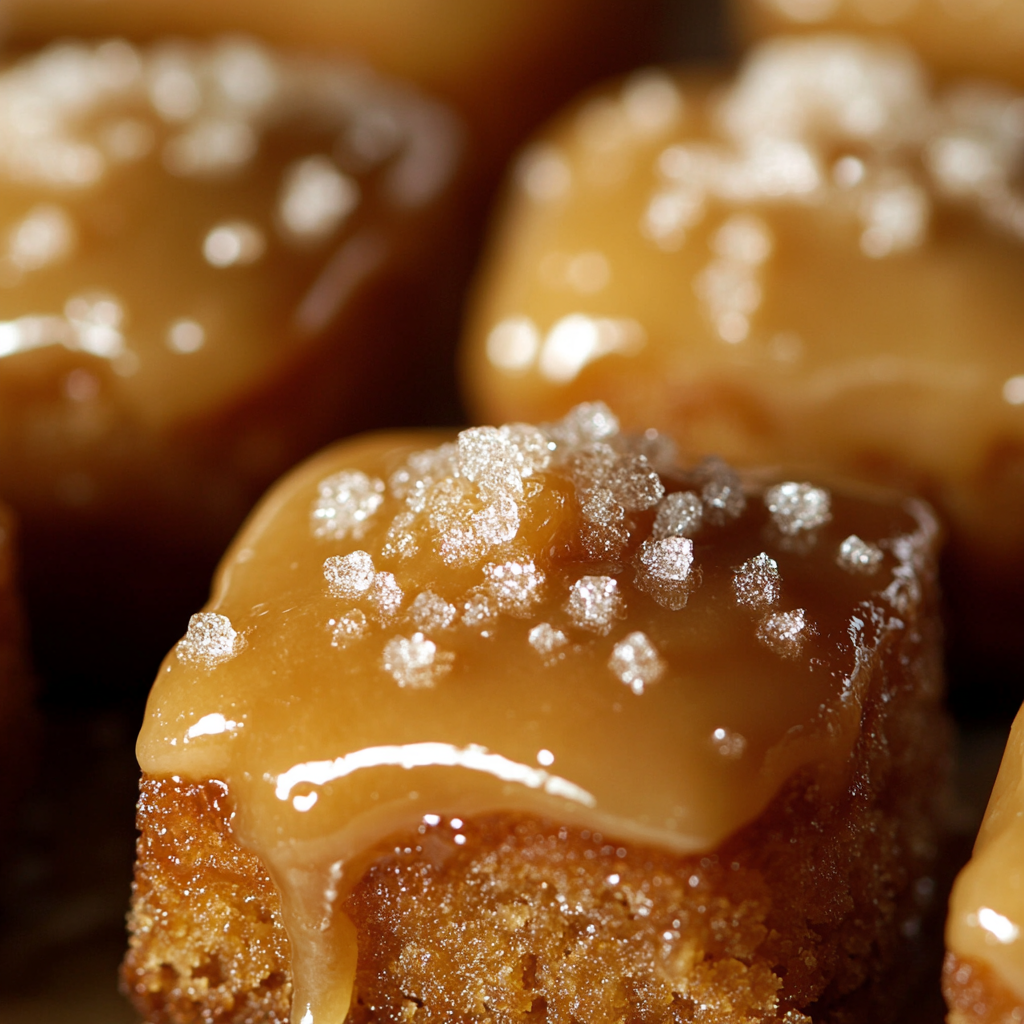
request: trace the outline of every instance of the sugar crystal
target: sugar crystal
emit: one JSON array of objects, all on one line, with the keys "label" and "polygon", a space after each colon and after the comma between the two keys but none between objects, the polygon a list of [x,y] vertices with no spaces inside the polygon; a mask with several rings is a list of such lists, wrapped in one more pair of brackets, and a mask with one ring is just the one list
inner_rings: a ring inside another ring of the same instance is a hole
[{"label": "sugar crystal", "polygon": [[672,536],[693,536],[701,527],[703,515],[702,503],[697,494],[691,491],[681,491],[667,495],[658,505],[658,510],[653,529],[653,537],[657,540]]},{"label": "sugar crystal", "polygon": [[458,474],[476,485],[479,493],[486,496],[505,496],[517,499],[523,496],[522,477],[520,471],[522,457],[507,435],[496,427],[480,427],[462,431],[458,436]]},{"label": "sugar crystal", "polygon": [[439,678],[451,671],[454,654],[438,650],[435,644],[421,633],[416,631],[411,638],[396,636],[385,645],[382,662],[383,667],[402,688],[420,689],[433,687]]},{"label": "sugar crystal", "polygon": [[184,318],[173,321],[167,332],[166,339],[167,346],[173,351],[180,354],[189,354],[199,351],[206,344],[206,333],[204,327],[199,323],[190,319]]},{"label": "sugar crystal", "polygon": [[580,510],[583,520],[581,532],[584,545],[590,557],[615,559],[628,541],[629,536],[625,524],[625,510],[615,499],[613,492],[606,488],[599,488],[583,495],[580,504]]},{"label": "sugar crystal", "polygon": [[864,541],[853,533],[841,543],[837,556],[837,564],[848,572],[870,575],[877,571],[883,559],[883,553],[878,546]]},{"label": "sugar crystal", "polygon": [[374,583],[375,573],[372,557],[367,551],[358,550],[344,556],[332,556],[325,560],[323,570],[332,596],[349,599],[359,598],[367,593]]},{"label": "sugar crystal", "polygon": [[70,256],[77,243],[78,233],[73,221],[63,207],[55,204],[41,204],[32,208],[23,219],[12,227],[8,234],[8,258],[20,271],[35,271],[60,262]]},{"label": "sugar crystal", "polygon": [[614,467],[614,474],[612,487],[616,498],[628,512],[642,511],[655,506],[665,494],[665,489],[657,472],[652,467],[644,454],[627,454],[619,457]]},{"label": "sugar crystal", "polygon": [[405,500],[411,511],[416,512],[424,511],[425,503],[425,494],[430,485],[456,473],[456,460],[458,451],[456,445],[449,443],[438,448],[412,453],[407,459],[405,465],[393,473],[388,482],[392,495],[401,500]]},{"label": "sugar crystal", "polygon": [[643,632],[637,631],[628,635],[614,646],[608,665],[615,675],[637,695],[643,694],[646,687],[657,681],[664,672],[666,667],[653,644]]},{"label": "sugar crystal", "polygon": [[779,601],[781,590],[781,579],[777,563],[764,551],[745,562],[739,569],[734,570],[733,586],[738,604],[762,611]]},{"label": "sugar crystal", "polygon": [[624,83],[621,96],[622,105],[631,128],[640,135],[655,135],[666,130],[676,122],[682,112],[684,104],[678,87],[671,77],[663,71],[655,69],[644,69],[633,74]]},{"label": "sugar crystal", "polygon": [[311,526],[314,537],[341,540],[348,536],[360,539],[365,531],[367,522],[380,507],[384,500],[384,482],[377,478],[372,478],[359,470],[345,470],[327,477],[318,484],[318,497],[311,510]]},{"label": "sugar crystal", "polygon": [[525,562],[510,561],[502,564],[489,564],[484,566],[484,575],[487,581],[488,590],[495,600],[499,609],[503,613],[518,617],[528,617],[534,605],[540,600],[545,579],[543,572],[537,569],[533,561]]},{"label": "sugar crystal", "polygon": [[638,557],[646,572],[657,579],[672,582],[683,582],[689,579],[694,558],[693,553],[693,541],[683,537],[669,537],[659,540],[647,541],[642,545]]},{"label": "sugar crystal", "polygon": [[605,576],[585,576],[573,583],[566,609],[572,621],[578,627],[604,636],[610,632],[615,620],[624,616],[625,610],[618,583],[614,578]]},{"label": "sugar crystal", "polygon": [[745,750],[747,741],[743,735],[724,728],[720,727],[713,730],[711,741],[713,749],[722,756],[731,760],[737,760],[742,757]]},{"label": "sugar crystal", "polygon": [[693,550],[693,541],[688,538],[672,536],[658,540],[646,540],[637,554],[637,586],[648,593],[660,604],[673,610],[679,610],[686,605],[690,587],[694,580],[692,569],[694,559]]},{"label": "sugar crystal", "polygon": [[648,429],[639,434],[622,435],[613,441],[621,451],[644,456],[652,468],[659,472],[670,473],[676,471],[678,459],[677,445],[669,435],[652,428]]},{"label": "sugar crystal", "polygon": [[332,618],[327,622],[331,630],[331,647],[343,647],[349,642],[360,638],[366,634],[369,628],[369,624],[366,616],[360,609],[352,609],[336,619]]},{"label": "sugar crystal", "polygon": [[713,525],[720,526],[740,516],[746,508],[746,498],[738,474],[722,460],[716,457],[708,457],[698,466],[695,475],[703,484],[701,493],[704,517]]},{"label": "sugar crystal", "polygon": [[921,598],[921,585],[914,568],[910,565],[905,563],[897,566],[893,569],[893,578],[889,585],[883,590],[881,595],[900,615],[906,615],[915,607],[919,605]]},{"label": "sugar crystal", "polygon": [[390,525],[381,552],[381,557],[387,559],[395,558],[406,559],[415,555],[419,549],[419,545],[413,530],[416,518],[415,513],[406,511],[395,516]]},{"label": "sugar crystal", "polygon": [[492,596],[485,592],[478,590],[471,593],[463,605],[462,623],[471,628],[484,628],[497,618],[499,611],[497,603]]},{"label": "sugar crystal", "polygon": [[794,536],[803,531],[810,531],[831,521],[830,494],[828,490],[816,487],[808,483],[799,483],[790,481],[774,486],[765,492],[764,501],[776,526],[784,535]]},{"label": "sugar crystal", "polygon": [[585,522],[584,543],[592,557],[615,558],[628,539],[625,522],[625,513],[641,511],[654,506],[664,496],[664,485],[644,455],[631,453],[620,454],[606,443],[592,443],[571,449],[565,456],[565,467],[576,488],[582,515]]},{"label": "sugar crystal", "polygon": [[797,658],[800,654],[809,629],[804,608],[787,612],[773,613],[764,617],[758,627],[757,635],[759,640],[780,656],[786,658]]},{"label": "sugar crystal", "polygon": [[539,429],[531,425],[515,423],[502,426],[499,433],[511,446],[521,477],[528,478],[547,469],[551,462],[555,444]]},{"label": "sugar crystal", "polygon": [[572,446],[604,441],[619,434],[619,423],[617,418],[608,406],[602,402],[579,403],[557,423],[550,425],[546,432],[559,444]]},{"label": "sugar crystal", "polygon": [[370,597],[375,609],[376,615],[381,622],[385,622],[395,617],[400,610],[405,595],[391,572],[377,572],[374,577],[370,592]]},{"label": "sugar crystal", "polygon": [[360,191],[357,183],[339,170],[327,156],[317,155],[300,160],[287,169],[280,197],[278,214],[282,225],[288,234],[296,239],[313,241],[329,237],[360,202]]},{"label": "sugar crystal", "polygon": [[409,616],[420,632],[431,633],[450,628],[459,612],[456,607],[428,589],[419,594],[412,603],[409,609]]},{"label": "sugar crystal", "polygon": [[266,250],[266,240],[262,231],[256,226],[246,221],[234,220],[215,225],[206,235],[202,248],[204,257],[210,265],[219,268],[248,265],[258,261]]},{"label": "sugar crystal", "polygon": [[570,190],[572,183],[572,174],[569,163],[558,149],[550,144],[535,144],[524,151],[517,162],[514,171],[517,183],[533,201],[547,203],[564,197]]},{"label": "sugar crystal", "polygon": [[762,218],[746,213],[739,213],[730,217],[716,233],[712,241],[712,247],[719,256],[729,261],[756,266],[765,262],[771,254],[774,242],[770,229]]},{"label": "sugar crystal", "polygon": [[568,639],[564,633],[545,622],[531,628],[528,635],[529,642],[535,651],[547,659],[553,658],[559,650],[568,644]]},{"label": "sugar crystal", "polygon": [[865,255],[878,259],[915,248],[924,242],[930,216],[930,201],[926,191],[914,183],[912,179],[900,175],[886,186],[868,192],[863,198],[859,212],[864,227],[861,237],[861,248]]},{"label": "sugar crystal", "polygon": [[243,637],[235,631],[229,617],[211,612],[201,612],[191,616],[185,636],[178,643],[175,648],[178,659],[183,663],[209,669],[234,657],[245,643]]},{"label": "sugar crystal", "polygon": [[490,494],[481,506],[479,497],[472,494],[468,482],[456,477],[450,477],[439,481],[430,488],[426,500],[427,521],[434,534],[434,548],[446,565],[467,565],[480,561],[492,547],[511,541],[517,534],[520,520],[518,506],[515,500],[507,494]]}]

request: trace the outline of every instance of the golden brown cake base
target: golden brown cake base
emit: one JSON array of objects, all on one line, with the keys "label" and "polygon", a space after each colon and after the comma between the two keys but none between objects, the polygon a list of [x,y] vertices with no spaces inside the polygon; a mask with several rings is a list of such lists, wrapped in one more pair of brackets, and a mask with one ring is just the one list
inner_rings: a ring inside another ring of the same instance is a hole
[{"label": "golden brown cake base", "polygon": [[[937,809],[945,767],[946,728],[941,713],[904,689],[869,705],[846,792],[824,800],[824,782],[808,773],[795,779],[763,815],[711,855],[680,857],[519,816],[493,816],[467,821],[457,833],[446,820],[383,846],[343,907],[360,932],[356,994],[349,1022],[534,1021],[598,1024],[675,1022],[876,1021],[894,1018],[913,979],[914,942],[932,886],[927,874],[935,854]],[[124,985],[139,1010],[153,1023],[288,1021],[290,1000],[289,949],[276,892],[259,861],[236,843],[229,826],[230,802],[222,784],[144,778],[139,809],[140,831],[129,950],[123,970]]]},{"label": "golden brown cake base", "polygon": [[949,1011],[947,1018],[948,1024],[1020,1024],[1024,1019],[1024,1005],[1018,996],[1007,988],[987,966],[963,959],[951,952],[946,955],[943,967],[942,987]]}]

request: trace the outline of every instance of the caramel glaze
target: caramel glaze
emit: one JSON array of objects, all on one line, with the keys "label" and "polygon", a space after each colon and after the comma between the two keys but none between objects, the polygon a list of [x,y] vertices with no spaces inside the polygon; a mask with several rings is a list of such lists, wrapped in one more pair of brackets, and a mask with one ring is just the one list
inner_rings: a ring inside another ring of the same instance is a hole
[{"label": "caramel glaze", "polygon": [[1018,337],[1024,317],[1024,200],[1014,171],[1024,149],[1019,97],[996,83],[967,82],[935,92],[915,55],[899,47],[839,35],[771,39],[751,52],[735,79],[700,80],[659,71],[640,74],[580,101],[527,149],[519,163],[478,289],[463,348],[466,394],[475,415],[485,419],[552,418],[582,399],[601,397],[614,404],[629,427],[655,426],[671,434],[689,457],[711,450],[742,466],[778,462],[859,477],[925,495],[944,513],[950,526],[949,585],[954,637],[974,658],[1012,657],[1023,635],[1006,615],[1019,605],[1024,561],[1024,370]]},{"label": "caramel glaze", "polygon": [[[51,675],[71,671],[80,692],[82,665],[94,664],[106,688],[123,670],[117,659],[133,648],[166,649],[168,616],[195,607],[216,558],[256,498],[280,472],[325,442],[356,428],[437,418],[435,383],[465,261],[465,228],[455,198],[463,142],[460,124],[450,110],[356,64],[317,62],[236,38],[205,44],[166,40],[141,49],[120,41],[60,43],[10,64],[0,78],[0,451],[0,493],[20,511],[26,524],[27,570],[41,654]],[[64,605],[98,609],[101,617],[54,615]],[[425,332],[408,345],[410,322]]]},{"label": "caramel glaze", "polygon": [[848,787],[849,756],[860,730],[864,689],[892,664],[937,698],[933,596],[934,521],[924,505],[785,482],[741,479],[714,459],[686,472],[674,464],[665,437],[624,437],[608,408],[595,403],[548,427],[475,428],[452,439],[422,434],[373,436],[331,448],[290,474],[259,506],[221,564],[210,603],[164,662],[151,694],[137,753],[145,774],[226,783],[235,805],[234,833],[266,865],[281,895],[295,984],[293,1019],[340,1023],[348,1009],[356,960],[354,927],[334,906],[366,868],[362,859],[375,843],[435,815],[534,814],[680,854],[711,849],[767,806],[784,782],[803,766],[817,766],[824,800]]},{"label": "caramel glaze", "polygon": [[16,43],[36,43],[70,34],[94,35],[115,34],[137,39],[184,34],[197,37],[240,31],[253,33],[274,44],[358,57],[384,72],[414,82],[453,103],[473,125],[475,155],[483,158],[491,176],[498,174],[511,150],[525,134],[579,89],[603,75],[623,71],[646,60],[653,48],[658,5],[652,0],[564,0],[556,5],[539,0],[437,0],[428,4],[414,0],[295,0],[286,18],[273,0],[219,0],[214,4],[198,0],[4,0],[5,31]]},{"label": "caramel glaze", "polygon": [[838,30],[891,38],[897,36],[920,53],[930,66],[942,74],[996,77],[1024,86],[1024,9],[1014,0],[867,0],[730,0],[732,18],[742,34],[751,40],[779,32]]},{"label": "caramel glaze", "polygon": [[[979,1015],[981,1020],[1017,1020],[1024,1017],[1024,819],[1024,711],[1015,720],[970,862],[959,874],[952,893],[946,931],[947,948],[956,962],[950,964],[944,984],[951,1011],[970,1021],[970,1006],[964,1006],[963,992],[977,991],[971,1004],[987,1005],[991,1013]],[[992,1010],[1001,1002],[1005,1004],[998,1015]]]}]

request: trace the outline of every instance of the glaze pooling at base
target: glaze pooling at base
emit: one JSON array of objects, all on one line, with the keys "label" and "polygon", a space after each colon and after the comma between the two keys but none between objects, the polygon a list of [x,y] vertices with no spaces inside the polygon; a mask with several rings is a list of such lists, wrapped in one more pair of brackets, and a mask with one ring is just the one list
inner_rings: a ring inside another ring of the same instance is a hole
[{"label": "glaze pooling at base", "polygon": [[144,772],[226,781],[236,803],[235,832],[266,864],[281,891],[294,957],[296,1019],[335,1024],[348,1006],[355,937],[334,905],[363,872],[366,850],[433,815],[472,815],[502,810],[532,813],[681,853],[709,850],[761,812],[797,768],[815,764],[825,785],[845,786],[844,765],[859,732],[862,691],[887,658],[915,658],[931,589],[936,528],[920,504],[860,497],[797,479],[740,477],[717,459],[683,470],[657,432],[625,437],[610,409],[581,405],[557,424],[473,428],[456,436],[384,435],[338,445],[297,470],[268,496],[224,560],[211,602],[165,661],[153,691],[138,750]]}]

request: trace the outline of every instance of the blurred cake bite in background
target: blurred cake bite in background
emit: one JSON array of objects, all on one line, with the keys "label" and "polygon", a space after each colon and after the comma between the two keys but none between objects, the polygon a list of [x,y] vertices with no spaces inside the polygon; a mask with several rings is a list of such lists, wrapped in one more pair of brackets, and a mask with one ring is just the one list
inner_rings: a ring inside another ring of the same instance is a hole
[{"label": "blurred cake bite in background", "polygon": [[1,0],[2,28],[15,45],[66,35],[121,35],[138,40],[173,34],[204,36],[227,32],[251,32],[272,43],[361,59],[383,72],[417,84],[452,103],[473,126],[473,151],[493,172],[524,133],[583,86],[602,75],[624,70],[647,57],[657,40],[659,0],[458,0],[298,0],[288,5],[287,14],[272,0]]},{"label": "blurred cake bite in background", "polygon": [[463,361],[465,396],[475,415],[486,420],[553,418],[583,399],[602,398],[617,407],[627,427],[651,424],[673,436],[687,458],[713,451],[740,465],[782,462],[892,485],[935,501],[950,531],[946,579],[954,640],[966,657],[999,662],[1005,674],[985,682],[1017,707],[1016,660],[1024,651],[1024,635],[1017,625],[1024,588],[1024,290],[1024,192],[1017,177],[1024,151],[1024,99],[1003,84],[971,81],[936,89],[915,53],[896,43],[833,35],[772,38],[750,52],[735,79],[644,71],[583,98],[528,146],[516,165],[469,319]]},{"label": "blurred cake bite in background", "polygon": [[142,48],[122,41],[56,43],[9,64],[0,77],[0,493],[22,515],[26,581],[39,661],[48,676],[83,699],[125,683],[140,687],[206,587],[216,559],[256,498],[277,475],[321,444],[356,428],[457,416],[450,369],[452,341],[472,240],[465,199],[464,128],[451,109],[357,65],[298,56],[238,38],[209,43],[164,40]]},{"label": "blurred cake bite in background", "polygon": [[732,17],[740,34],[749,40],[780,32],[835,30],[882,38],[897,38],[914,48],[933,69],[942,76],[1000,77],[1019,86],[1024,85],[1024,6],[1017,0],[730,0]]}]

